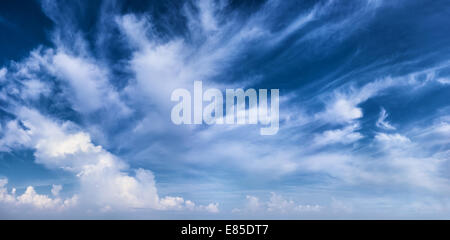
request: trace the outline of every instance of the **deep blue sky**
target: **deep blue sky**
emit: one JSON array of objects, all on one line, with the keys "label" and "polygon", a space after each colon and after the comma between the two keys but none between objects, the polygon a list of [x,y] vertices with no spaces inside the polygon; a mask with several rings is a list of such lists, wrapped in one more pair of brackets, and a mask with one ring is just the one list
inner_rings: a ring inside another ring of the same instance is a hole
[{"label": "deep blue sky", "polygon": [[[0,218],[448,218],[450,141],[450,91],[450,6],[447,1],[399,0],[317,1],[80,1],[17,1],[5,0],[0,6]],[[258,126],[203,125],[199,126],[174,125],[170,119],[171,108],[170,93],[176,88],[192,89],[194,81],[203,81],[204,87],[227,88],[280,89],[280,130],[275,136],[260,136]]]}]

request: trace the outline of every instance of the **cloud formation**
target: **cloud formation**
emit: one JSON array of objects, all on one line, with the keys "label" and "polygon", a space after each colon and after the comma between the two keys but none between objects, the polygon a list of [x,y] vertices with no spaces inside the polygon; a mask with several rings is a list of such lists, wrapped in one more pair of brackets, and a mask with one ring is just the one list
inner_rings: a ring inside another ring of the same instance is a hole
[{"label": "cloud formation", "polygon": [[[166,214],[183,218],[190,215],[223,217],[258,213],[260,217],[278,215],[329,217],[343,216],[358,217],[358,212],[371,214],[370,209],[383,209],[387,215],[397,211],[407,218],[414,208],[438,215],[448,208],[438,203],[448,198],[448,177],[450,113],[448,98],[450,66],[446,46],[450,39],[427,26],[448,20],[422,8],[419,0],[392,3],[378,0],[352,2],[334,1],[303,2],[270,0],[252,4],[223,1],[215,2],[200,0],[183,3],[167,2],[150,2],[139,7],[113,0],[101,3],[99,8],[89,8],[88,3],[79,4],[50,1],[41,1],[42,10],[53,24],[49,37],[50,44],[40,43],[22,59],[9,62],[0,68],[0,150],[5,162],[23,153],[32,152],[18,161],[41,167],[50,172],[63,172],[74,178],[46,180],[46,191],[31,183],[44,176],[22,182],[12,177],[13,173],[1,167],[0,194],[1,206],[14,206],[16,217],[24,208],[52,212],[79,213],[78,217],[118,214],[123,217],[149,215],[157,217]],[[277,135],[262,137],[253,125],[223,125],[175,126],[170,120],[170,93],[177,88],[192,88],[193,81],[202,81],[207,88],[280,88],[280,128]],[[410,19],[398,21],[397,13]],[[244,198],[244,205],[235,204]]]}]

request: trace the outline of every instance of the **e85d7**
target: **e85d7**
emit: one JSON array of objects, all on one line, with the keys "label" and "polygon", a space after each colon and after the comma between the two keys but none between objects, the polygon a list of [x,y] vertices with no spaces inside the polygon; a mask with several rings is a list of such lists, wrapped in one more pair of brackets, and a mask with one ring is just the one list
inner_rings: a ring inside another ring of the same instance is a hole
[{"label": "e85d7", "polygon": [[259,235],[264,235],[266,234],[269,227],[269,225],[226,225],[225,232],[226,235],[254,235],[252,234]]}]

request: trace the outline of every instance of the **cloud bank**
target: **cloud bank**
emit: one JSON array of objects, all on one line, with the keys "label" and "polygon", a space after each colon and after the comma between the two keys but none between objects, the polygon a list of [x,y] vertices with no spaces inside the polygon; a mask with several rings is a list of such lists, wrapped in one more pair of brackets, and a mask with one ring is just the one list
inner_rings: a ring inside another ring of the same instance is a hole
[{"label": "cloud bank", "polygon": [[[439,3],[425,4],[421,1],[319,1],[315,3],[271,0],[253,4],[201,0],[182,3],[176,1],[139,3],[116,1],[77,4],[42,0],[40,9],[52,23],[48,36],[50,44],[39,43],[24,57],[10,61],[0,68],[0,162],[0,218],[45,218],[50,212],[52,218],[333,218],[390,218],[445,217],[449,210],[445,203],[449,195],[449,159],[450,110],[448,100],[450,64],[448,50],[449,37],[430,27],[449,20],[438,13],[426,10],[430,7],[449,9]],[[202,81],[205,88],[280,88],[280,123],[278,135],[260,136],[257,125],[174,125],[170,120],[170,94],[177,88],[191,89],[194,81]],[[38,170],[29,175],[20,171],[20,163]]]}]

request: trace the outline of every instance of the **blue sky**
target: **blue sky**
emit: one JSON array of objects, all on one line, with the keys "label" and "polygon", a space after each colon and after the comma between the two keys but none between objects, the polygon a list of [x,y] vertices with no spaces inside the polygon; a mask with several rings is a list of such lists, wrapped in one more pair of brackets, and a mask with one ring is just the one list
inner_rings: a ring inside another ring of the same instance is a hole
[{"label": "blue sky", "polygon": [[[197,1],[3,1],[0,9],[0,218],[163,219],[227,219],[272,218],[283,219],[448,218],[450,211],[450,108],[449,104],[450,82],[450,6],[447,1],[402,0],[314,1]],[[170,94],[176,88],[192,89],[193,81],[203,81],[204,87],[231,88],[280,89],[280,127],[277,135],[261,136],[258,125],[174,125],[170,119],[171,107]]]}]

